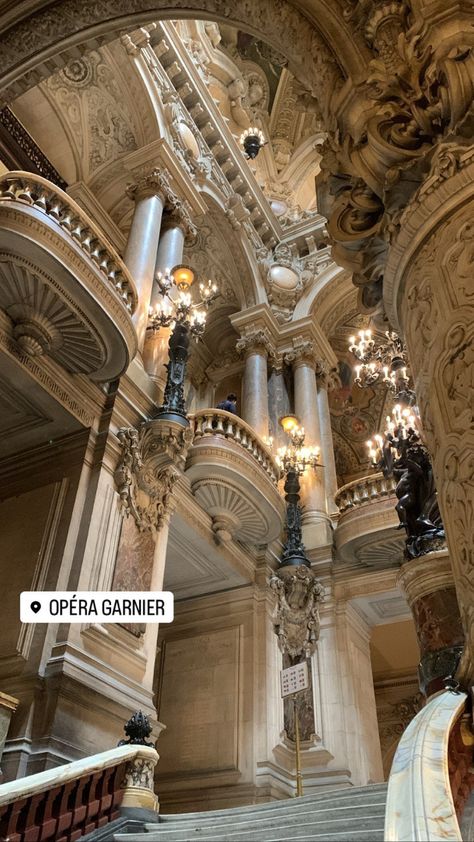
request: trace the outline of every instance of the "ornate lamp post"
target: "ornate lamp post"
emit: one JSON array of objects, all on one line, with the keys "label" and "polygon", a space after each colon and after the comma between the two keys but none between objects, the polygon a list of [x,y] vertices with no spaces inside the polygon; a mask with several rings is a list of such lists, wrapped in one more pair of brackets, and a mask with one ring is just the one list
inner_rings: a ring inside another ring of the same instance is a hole
[{"label": "ornate lamp post", "polygon": [[285,477],[284,491],[287,505],[286,522],[286,538],[279,567],[298,566],[303,565],[310,568],[310,563],[306,556],[305,549],[302,540],[300,496],[300,485],[299,478],[304,472],[307,467],[315,468],[319,459],[319,447],[304,447],[305,434],[296,416],[290,415],[281,418],[280,423],[283,429],[290,437],[290,444],[278,449],[276,459]]},{"label": "ornate lamp post", "polygon": [[[155,331],[163,327],[172,327],[169,343],[169,360],[167,364],[167,378],[162,406],[158,409],[156,417],[165,420],[171,420],[188,427],[184,397],[184,384],[191,336],[198,340],[204,333],[206,318],[206,311],[219,293],[217,285],[210,280],[206,283],[200,283],[199,288],[201,299],[193,303],[189,290],[194,280],[194,272],[189,266],[178,265],[172,271],[166,270],[164,274],[158,273],[156,277],[162,300],[154,309],[150,307],[148,329]],[[170,292],[175,286],[180,294],[176,299],[171,297]]]},{"label": "ornate lamp post", "polygon": [[423,441],[416,409],[399,403],[393,408],[392,417],[387,416],[387,425],[383,435],[377,435],[367,444],[373,467],[381,469],[386,477],[393,476],[398,480],[396,488],[397,503],[396,509],[400,522],[400,528],[404,528],[406,533],[406,547],[405,554],[408,559],[418,557],[434,550],[442,549],[445,545],[445,534],[438,505],[431,461],[428,451]]},{"label": "ornate lamp post", "polygon": [[250,127],[243,132],[240,137],[239,140],[244,150],[247,159],[255,159],[259,152],[266,142],[262,131],[256,127]]}]

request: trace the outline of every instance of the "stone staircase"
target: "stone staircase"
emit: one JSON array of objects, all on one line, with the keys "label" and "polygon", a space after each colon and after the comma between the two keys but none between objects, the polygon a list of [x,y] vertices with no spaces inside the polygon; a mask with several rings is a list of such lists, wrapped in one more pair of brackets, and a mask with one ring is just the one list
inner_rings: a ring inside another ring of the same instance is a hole
[{"label": "stone staircase", "polygon": [[161,815],[158,824],[145,824],[144,832],[125,833],[115,832],[111,838],[116,842],[217,842],[285,842],[289,840],[337,842],[384,842],[384,821],[387,784],[376,784],[358,788],[348,788],[304,796],[300,798],[269,802],[263,804],[217,811],[171,815]]}]

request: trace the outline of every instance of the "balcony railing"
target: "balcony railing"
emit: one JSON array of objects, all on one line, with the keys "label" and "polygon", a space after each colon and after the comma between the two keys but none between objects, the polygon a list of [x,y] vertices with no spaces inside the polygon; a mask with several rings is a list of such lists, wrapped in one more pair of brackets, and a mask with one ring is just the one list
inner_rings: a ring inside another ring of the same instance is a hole
[{"label": "balcony railing", "polygon": [[18,171],[0,176],[0,275],[3,281],[0,285],[0,307],[11,319],[11,337],[17,344],[18,352],[34,356],[48,356],[70,373],[90,376],[92,380],[105,381],[115,379],[125,371],[136,352],[138,338],[131,317],[137,306],[137,294],[132,277],[118,254],[100,230],[64,191],[40,176]]},{"label": "balcony railing", "polygon": [[221,543],[233,539],[249,545],[268,544],[280,535],[284,516],[285,504],[278,488],[280,470],[272,452],[247,423],[232,413],[216,409],[203,409],[190,416],[194,434],[193,443],[188,453],[185,472],[197,501],[210,516],[217,541]]},{"label": "balcony railing", "polygon": [[195,439],[205,436],[220,436],[232,440],[247,450],[266,472],[274,484],[277,485],[280,477],[280,469],[268,446],[260,439],[248,424],[236,415],[223,410],[211,409],[205,409],[197,412],[191,416]]},{"label": "balcony railing", "polygon": [[339,488],[336,494],[335,499],[341,514],[351,509],[364,506],[372,502],[379,501],[384,498],[395,496],[396,479],[392,478],[385,478],[382,473],[376,473],[353,481]]},{"label": "balcony railing", "polygon": [[123,262],[112,246],[106,240],[96,225],[87,218],[83,210],[63,191],[42,177],[27,172],[15,171],[3,176],[0,181],[0,202],[17,202],[34,207],[54,222],[79,245],[97,266],[102,274],[107,285],[111,286],[123,302],[127,310],[132,314],[137,307],[137,294],[131,277]]}]

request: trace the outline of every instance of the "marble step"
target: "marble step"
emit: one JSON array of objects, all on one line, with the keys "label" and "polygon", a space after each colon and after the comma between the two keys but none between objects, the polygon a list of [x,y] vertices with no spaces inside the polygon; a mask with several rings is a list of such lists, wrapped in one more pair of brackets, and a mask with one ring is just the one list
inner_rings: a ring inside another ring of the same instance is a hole
[{"label": "marble step", "polygon": [[114,833],[114,842],[199,842],[258,842],[289,842],[294,839],[300,842],[307,840],[326,840],[330,842],[383,842],[386,784],[358,788],[327,791],[323,793],[258,805],[207,812],[160,816],[159,824],[145,825],[144,831],[139,833]]}]

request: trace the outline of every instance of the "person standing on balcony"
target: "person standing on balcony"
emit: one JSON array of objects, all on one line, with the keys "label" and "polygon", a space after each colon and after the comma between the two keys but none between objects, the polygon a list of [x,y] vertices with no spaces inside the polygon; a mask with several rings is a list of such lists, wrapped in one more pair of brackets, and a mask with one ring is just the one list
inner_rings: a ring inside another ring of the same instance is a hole
[{"label": "person standing on balcony", "polygon": [[230,393],[225,400],[220,401],[217,405],[217,408],[223,410],[236,414],[237,414],[237,397],[234,393]]}]

